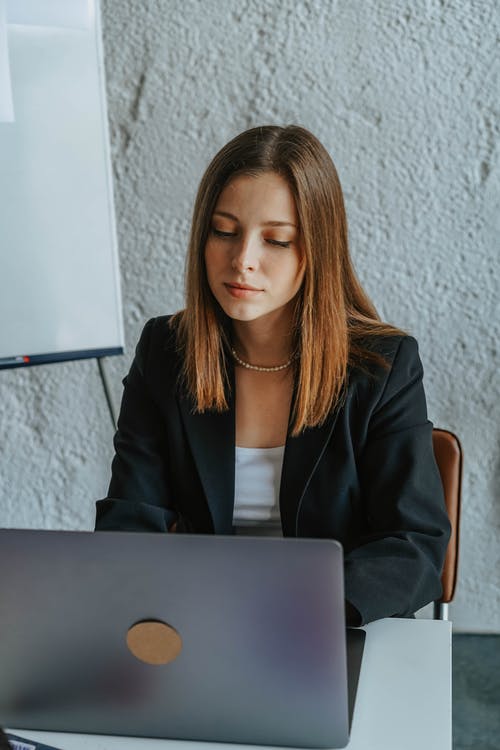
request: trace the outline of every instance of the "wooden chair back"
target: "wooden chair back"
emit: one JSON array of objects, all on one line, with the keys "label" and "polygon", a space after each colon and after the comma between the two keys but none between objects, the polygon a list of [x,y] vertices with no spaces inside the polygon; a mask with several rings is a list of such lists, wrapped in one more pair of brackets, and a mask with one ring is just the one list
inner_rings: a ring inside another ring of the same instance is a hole
[{"label": "wooden chair back", "polygon": [[459,550],[459,534],[461,501],[462,451],[460,443],[456,435],[446,430],[435,428],[433,432],[433,447],[443,486],[446,507],[451,525],[451,535],[448,546],[442,574],[442,585],[443,591],[440,603],[447,604],[452,601],[455,592],[457,577]]}]

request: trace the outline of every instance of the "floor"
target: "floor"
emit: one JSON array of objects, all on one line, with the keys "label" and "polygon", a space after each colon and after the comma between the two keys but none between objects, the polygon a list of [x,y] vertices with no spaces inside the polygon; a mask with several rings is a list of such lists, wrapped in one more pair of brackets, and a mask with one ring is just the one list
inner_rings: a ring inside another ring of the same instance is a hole
[{"label": "floor", "polygon": [[500,635],[466,635],[458,634],[453,636],[453,750],[500,750]]}]

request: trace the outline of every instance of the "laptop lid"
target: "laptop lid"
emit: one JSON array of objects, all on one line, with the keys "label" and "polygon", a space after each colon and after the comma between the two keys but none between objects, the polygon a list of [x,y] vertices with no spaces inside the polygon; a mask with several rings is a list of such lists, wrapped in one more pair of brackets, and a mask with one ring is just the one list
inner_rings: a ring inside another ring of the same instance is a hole
[{"label": "laptop lid", "polygon": [[136,533],[1,530],[0,541],[0,724],[18,728],[303,747],[344,747],[349,739],[342,547],[335,541],[298,539],[146,534]]}]

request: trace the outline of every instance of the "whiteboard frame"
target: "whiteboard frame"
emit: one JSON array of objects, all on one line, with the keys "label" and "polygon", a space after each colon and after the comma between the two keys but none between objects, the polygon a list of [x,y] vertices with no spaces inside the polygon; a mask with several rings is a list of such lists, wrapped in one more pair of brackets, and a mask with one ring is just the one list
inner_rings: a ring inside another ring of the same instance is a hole
[{"label": "whiteboard frame", "polygon": [[114,198],[106,92],[101,17],[101,0],[85,0],[90,18],[89,32],[93,35],[95,45],[100,113],[100,123],[104,161],[104,169],[107,193],[107,210],[109,226],[110,245],[107,249],[112,263],[114,291],[116,302],[115,318],[118,334],[117,345],[103,348],[87,348],[48,352],[2,352],[0,359],[0,369],[6,369],[82,359],[121,355],[124,351],[124,334],[121,287],[116,220]]}]

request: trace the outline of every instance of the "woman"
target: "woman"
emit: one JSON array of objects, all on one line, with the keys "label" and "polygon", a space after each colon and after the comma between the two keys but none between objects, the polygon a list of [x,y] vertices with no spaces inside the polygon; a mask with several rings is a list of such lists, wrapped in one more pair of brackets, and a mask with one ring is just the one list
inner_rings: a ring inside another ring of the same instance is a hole
[{"label": "woman", "polygon": [[355,275],[349,255],[345,209],[339,179],[328,153],[315,137],[304,128],[267,126],[248,130],[232,140],[213,159],[201,181],[194,209],[188,258],[185,309],[170,318],[155,318],[146,323],[124,389],[108,498],[98,502],[96,528],[221,534],[256,533],[339,539],[345,551],[345,586],[348,622],[359,625],[384,616],[407,616],[440,595],[440,575],[450,530],[433,452],[422,381],[422,369],[415,340],[381,321]]}]

